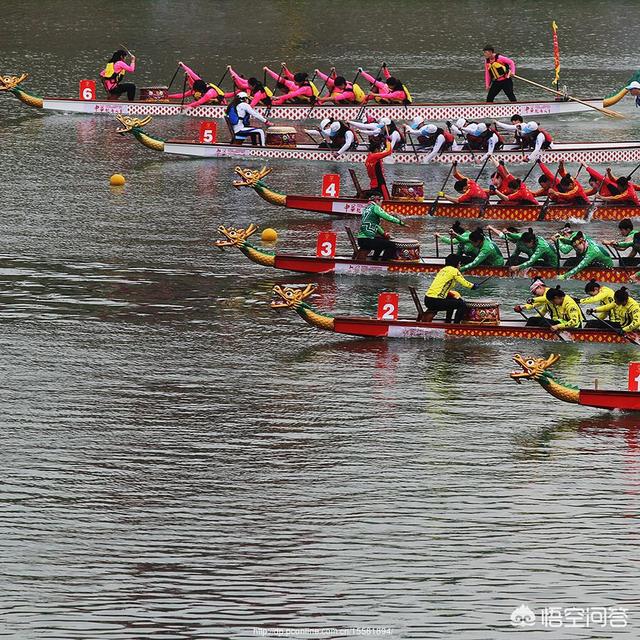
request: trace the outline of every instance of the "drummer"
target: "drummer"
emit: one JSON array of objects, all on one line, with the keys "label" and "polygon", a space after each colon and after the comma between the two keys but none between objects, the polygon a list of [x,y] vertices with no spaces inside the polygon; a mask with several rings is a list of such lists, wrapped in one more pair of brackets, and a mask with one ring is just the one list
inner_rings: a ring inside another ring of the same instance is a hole
[{"label": "drummer", "polygon": [[389,140],[387,140],[384,150],[380,150],[379,143],[372,141],[369,147],[369,152],[365,161],[365,167],[370,183],[370,189],[363,192],[363,196],[367,197],[376,194],[380,195],[386,200],[390,199],[389,191],[387,187],[383,169],[383,159],[391,154],[394,151]]},{"label": "drummer", "polygon": [[373,255],[371,259],[375,261],[379,260],[382,253],[382,260],[386,261],[391,260],[395,257],[396,244],[390,238],[389,234],[385,233],[380,221],[385,220],[402,226],[406,226],[404,222],[398,218],[386,212],[381,205],[383,199],[381,194],[375,192],[369,196],[369,204],[363,209],[360,227],[357,237],[358,248],[369,251],[373,251]]},{"label": "drummer", "polygon": [[424,301],[426,311],[436,313],[440,311],[446,311],[445,322],[449,323],[453,322],[458,324],[462,322],[466,314],[467,306],[458,292],[454,290],[456,284],[472,289],[476,289],[478,285],[470,282],[463,277],[459,269],[460,263],[460,255],[450,254],[445,259],[445,266],[437,274],[425,294]]},{"label": "drummer", "polygon": [[182,99],[193,95],[194,101],[183,106],[183,110],[188,110],[204,104],[225,104],[225,95],[223,90],[211,83],[207,83],[196,73],[182,62],[177,63],[182,67],[185,72],[188,84],[190,88],[184,92],[169,94],[169,99]]},{"label": "drummer", "polygon": [[[118,99],[123,93],[127,93],[127,101],[135,101],[136,85],[133,83],[122,82],[126,72],[133,73],[135,70],[136,57],[132,54],[122,49],[115,52],[107,63],[104,69],[100,73],[103,85],[109,96]],[[126,60],[127,55],[131,55],[131,63],[127,65]]]},{"label": "drummer", "polygon": [[253,144],[255,147],[257,138],[260,142],[260,146],[265,146],[265,133],[263,129],[258,127],[252,127],[249,122],[252,117],[264,123],[269,127],[274,125],[254,109],[248,103],[249,95],[245,92],[239,92],[226,109],[226,116],[234,131],[234,140],[242,144],[247,138],[251,138]]},{"label": "drummer", "polygon": [[457,161],[453,163],[454,167],[454,176],[456,180],[454,184],[454,189],[462,195],[455,197],[449,196],[443,192],[439,192],[438,196],[448,201],[459,204],[464,203],[483,203],[487,200],[488,196],[487,192],[474,180],[463,175],[457,169]]},{"label": "drummer", "polygon": [[478,227],[469,235],[469,240],[477,252],[477,254],[473,260],[460,268],[463,273],[478,266],[504,266],[505,261],[501,251],[494,241],[484,235],[482,228]]}]

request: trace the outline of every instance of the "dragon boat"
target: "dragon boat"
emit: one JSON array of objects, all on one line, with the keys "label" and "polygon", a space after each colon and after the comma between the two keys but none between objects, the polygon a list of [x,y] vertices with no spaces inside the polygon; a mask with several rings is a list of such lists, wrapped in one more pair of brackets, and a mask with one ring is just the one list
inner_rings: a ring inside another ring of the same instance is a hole
[{"label": "dragon boat", "polygon": [[[400,197],[386,200],[382,203],[383,208],[390,213],[401,217],[432,216],[462,219],[476,219],[533,222],[544,219],[550,221],[564,221],[569,219],[586,220],[603,220],[612,221],[640,216],[640,208],[630,205],[618,205],[597,201],[592,205],[581,206],[554,204],[524,205],[490,204],[486,206],[474,204],[458,204],[445,201],[429,199],[413,199]],[[251,188],[262,198],[270,204],[287,208],[320,213],[341,217],[360,216],[369,200],[359,196],[362,190],[353,170],[349,169],[355,184],[356,196],[334,197],[310,195],[283,194],[271,189],[263,180],[273,169],[265,167],[256,171],[250,168],[236,167],[235,172],[241,177],[232,183],[237,189]]]},{"label": "dragon boat", "polygon": [[[223,238],[214,242],[214,246],[222,250],[233,247],[237,249],[253,262],[260,265],[293,272],[315,274],[377,275],[426,274],[437,273],[444,265],[444,257],[427,257],[415,259],[401,259],[389,261],[375,261],[366,258],[366,252],[360,251],[352,231],[346,228],[353,252],[351,256],[335,256],[284,254],[262,249],[252,244],[248,240],[259,228],[254,224],[250,224],[246,229],[221,226],[217,228]],[[540,266],[532,267],[512,273],[508,266],[478,266],[467,271],[464,275],[504,278],[517,277],[553,279],[570,270],[565,267],[556,268]],[[618,283],[628,283],[639,267],[624,266],[615,268],[595,267],[585,269],[576,274],[575,280],[589,280],[594,279],[599,282]],[[400,248],[400,254],[405,252]]]},{"label": "dragon boat", "polygon": [[[608,98],[602,99],[591,99],[580,102],[567,99],[495,103],[478,102],[460,103],[413,103],[407,106],[395,104],[368,104],[365,112],[376,118],[409,119],[417,117],[438,121],[463,117],[468,119],[485,118],[508,118],[515,113],[528,117],[552,116],[592,111],[594,107],[601,108],[616,104],[627,92],[623,89]],[[85,100],[78,98],[43,97],[27,92],[21,85],[29,76],[25,74],[0,76],[0,91],[8,91],[28,106],[44,110],[95,115],[106,114],[119,114],[131,116],[176,116],[185,115],[208,118],[224,118],[226,105],[204,105],[185,111],[180,101],[159,101],[141,100],[129,102],[114,100]],[[273,119],[304,121],[310,118],[319,119],[328,117],[347,120],[357,118],[362,112],[362,105],[318,105],[313,107],[303,104],[287,104],[269,107],[257,107],[258,111]]]},{"label": "dragon boat", "polygon": [[[122,126],[117,129],[118,134],[130,133],[143,145],[155,151],[161,151],[166,154],[211,159],[231,158],[238,159],[242,158],[251,159],[255,158],[334,162],[363,164],[368,156],[366,145],[360,145],[363,149],[350,151],[338,156],[334,155],[334,150],[327,148],[319,148],[318,144],[289,144],[258,146],[246,146],[229,142],[206,143],[193,140],[176,138],[164,140],[144,133],[143,128],[152,121],[150,115],[143,120],[118,114],[116,117]],[[640,141],[614,142],[553,143],[553,147],[542,152],[541,157],[546,163],[565,162],[592,164],[623,162],[632,163],[640,162]],[[382,160],[387,164],[426,164],[427,154],[411,150],[396,151]],[[433,161],[449,164],[455,161],[461,164],[476,163],[482,152],[462,151],[444,152],[435,157]],[[529,156],[516,145],[506,145],[503,149],[492,154],[496,159],[511,164],[529,163]]]},{"label": "dragon boat", "polygon": [[315,285],[309,284],[303,288],[276,285],[273,290],[276,299],[271,302],[271,309],[291,309],[312,327],[336,333],[369,338],[412,338],[429,339],[464,338],[535,340],[562,342],[583,342],[607,344],[621,344],[630,341],[640,345],[635,336],[621,334],[612,330],[588,329],[573,329],[554,332],[550,329],[541,327],[525,326],[524,320],[487,322],[478,321],[455,324],[439,320],[427,319],[433,315],[423,310],[415,290],[411,290],[418,316],[392,319],[377,318],[361,316],[334,316],[320,311],[305,301],[315,290]]},{"label": "dragon boat", "polygon": [[521,367],[521,371],[515,371],[510,374],[510,378],[520,383],[524,380],[535,380],[548,393],[554,397],[565,402],[603,409],[617,409],[625,411],[640,411],[640,392],[616,390],[582,389],[562,382],[554,377],[549,370],[561,357],[556,354],[552,354],[547,358],[523,357],[517,353],[513,358],[514,362]]}]

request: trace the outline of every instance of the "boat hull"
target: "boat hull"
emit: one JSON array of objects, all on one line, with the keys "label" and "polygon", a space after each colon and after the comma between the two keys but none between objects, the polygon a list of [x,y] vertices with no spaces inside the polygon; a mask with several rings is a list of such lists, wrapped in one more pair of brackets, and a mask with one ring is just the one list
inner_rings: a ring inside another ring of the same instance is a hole
[{"label": "boat hull", "polygon": [[[294,148],[232,145],[228,143],[217,143],[209,144],[186,140],[171,139],[164,142],[164,152],[168,154],[212,159],[231,158],[236,160],[243,159],[271,159],[311,161],[364,163],[369,153],[365,150],[355,150],[336,157],[331,149],[323,149],[311,144],[301,144]],[[640,163],[640,141],[628,141],[630,142],[556,143],[553,148],[542,152],[541,158],[545,163],[566,162],[591,164],[614,163]],[[483,152],[457,151],[449,151],[436,156],[432,162],[449,164],[455,161],[461,164],[473,164],[478,162]],[[395,152],[384,159],[384,164],[403,164],[420,165],[427,164],[426,159],[428,154],[405,150]],[[496,159],[504,161],[509,164],[525,164],[529,162],[529,155],[512,146],[492,154]]]},{"label": "boat hull", "polygon": [[[507,220],[535,222],[540,218],[541,205],[505,205],[501,204],[489,205],[484,209],[479,205],[438,202],[436,208],[431,212],[433,201],[410,201],[388,200],[383,202],[384,209],[390,213],[404,217],[433,215],[438,217],[483,219],[492,220]],[[318,196],[286,195],[286,208],[323,213],[343,217],[360,216],[368,201],[363,199],[351,198],[334,198]],[[601,205],[594,209],[591,220],[618,220],[640,216],[640,208],[626,205]],[[582,219],[586,218],[590,206],[550,205],[543,219],[551,221],[555,220]]]},{"label": "boat hull", "polygon": [[[444,258],[424,258],[419,262],[383,261],[359,261],[349,258],[341,257],[327,258],[312,256],[276,254],[273,265],[277,269],[301,273],[318,274],[379,275],[428,274],[438,272],[444,265]],[[593,279],[600,282],[619,283],[627,283],[638,267],[625,267],[612,269],[594,267],[583,270],[576,275],[574,279],[587,281]],[[484,277],[506,278],[513,277],[508,267],[482,266],[468,270],[465,275]],[[566,268],[532,267],[523,272],[519,273],[520,277],[538,277],[551,280],[568,271]]]},{"label": "boat hull", "polygon": [[640,393],[629,391],[581,389],[579,393],[579,404],[581,405],[604,409],[616,409],[626,411],[640,411]]},{"label": "boat hull", "polygon": [[[406,107],[402,105],[368,105],[365,112],[375,118],[388,117],[395,119],[408,119],[419,117],[439,121],[458,118],[463,116],[469,119],[484,118],[508,118],[515,113],[528,117],[534,117],[593,111],[590,107],[571,101],[532,101],[513,103],[415,103]],[[118,114],[134,116],[171,116],[188,115],[193,117],[224,118],[226,106],[222,105],[202,105],[184,112],[179,102],[132,102],[101,100],[87,101],[78,99],[44,97],[42,109],[73,113],[96,114]],[[310,105],[283,105],[270,108],[258,106],[257,110],[263,114],[269,110],[269,119],[296,121],[303,121],[309,118],[318,119],[329,117],[340,119],[354,119],[361,113],[362,107],[358,105],[344,106],[329,105],[317,106],[310,112]],[[602,108],[603,104],[602,98],[585,101],[594,107]]]}]

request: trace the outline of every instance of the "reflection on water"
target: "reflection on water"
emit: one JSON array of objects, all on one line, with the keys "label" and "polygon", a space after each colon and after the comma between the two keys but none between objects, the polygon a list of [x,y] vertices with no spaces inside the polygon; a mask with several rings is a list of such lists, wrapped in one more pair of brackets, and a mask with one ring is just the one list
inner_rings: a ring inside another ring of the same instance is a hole
[{"label": "reflection on water", "polygon": [[[312,253],[318,230],[335,230],[346,251],[345,222],[270,206],[251,192],[231,189],[234,163],[162,158],[116,134],[111,119],[36,113],[4,94],[0,98],[0,161],[4,167],[0,259],[0,394],[3,435],[0,607],[5,635],[17,638],[251,638],[253,627],[392,627],[396,638],[513,637],[509,616],[516,606],[629,606],[631,623],[615,636],[637,638],[637,598],[638,440],[636,418],[559,403],[534,383],[515,385],[508,377],[512,354],[562,354],[553,374],[570,383],[624,389],[627,362],[639,358],[635,347],[502,342],[357,340],[315,331],[290,312],[277,314],[269,308],[273,284],[309,282],[313,277],[265,270],[234,251],[220,253],[211,246],[218,224],[273,226],[280,233],[279,250]],[[74,95],[79,77],[93,78],[106,55],[122,41],[138,53],[140,86],[171,78],[177,58],[192,62],[215,81],[229,61],[246,73],[287,58],[295,69],[333,63],[348,75],[359,65],[376,69],[384,58],[422,99],[473,99],[484,94],[478,49],[489,36],[533,80],[551,80],[550,18],[560,25],[563,77],[580,96],[617,89],[636,68],[635,3],[494,4],[461,1],[452,9],[473,28],[450,31],[452,7],[403,1],[396,3],[360,3],[267,2],[249,20],[246,6],[230,3],[112,2],[108,3],[22,2],[3,2],[3,73],[29,71],[28,89],[40,94]],[[427,289],[428,277],[387,278],[321,277],[314,304],[333,313],[374,315],[380,288],[400,292],[402,312],[415,313],[406,286]],[[566,116],[549,124],[559,138],[625,139],[637,136],[633,101],[618,106],[631,119],[613,122],[586,115]],[[268,182],[281,192],[318,193],[323,173],[335,170],[350,193],[348,168],[275,162]],[[529,296],[525,281],[489,281],[481,294],[500,301],[504,310]],[[440,186],[447,170],[441,167],[388,167],[388,177],[421,177],[431,192]],[[426,247],[451,221],[417,219],[407,230]],[[162,136],[190,134],[197,122],[155,119],[152,127]],[[587,229],[597,237],[610,237],[612,224],[594,222]],[[128,178],[124,189],[109,189],[108,177],[117,170]],[[580,632],[564,629],[562,637],[597,637]],[[540,230],[551,234],[559,224],[543,223]],[[578,295],[583,284],[566,285]]]}]

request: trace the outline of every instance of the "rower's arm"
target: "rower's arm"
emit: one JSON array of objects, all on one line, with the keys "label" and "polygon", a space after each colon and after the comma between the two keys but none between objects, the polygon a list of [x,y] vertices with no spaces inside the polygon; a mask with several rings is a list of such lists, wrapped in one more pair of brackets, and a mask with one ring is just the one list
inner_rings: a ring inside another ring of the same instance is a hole
[{"label": "rower's arm", "polygon": [[390,222],[397,224],[402,224],[400,219],[386,212],[383,208],[376,204],[374,207],[374,212],[381,218]]},{"label": "rower's arm", "polygon": [[386,141],[386,146],[384,150],[380,152],[374,152],[369,154],[369,158],[371,162],[376,162],[381,160],[385,157],[389,156],[393,151],[390,141]]},{"label": "rower's arm", "polygon": [[352,131],[347,131],[345,134],[345,143],[337,152],[338,155],[342,155],[350,149],[355,139],[355,137]]},{"label": "rower's arm", "polygon": [[563,279],[570,278],[586,268],[595,260],[597,256],[590,246],[585,253],[583,257],[578,264],[563,275]]},{"label": "rower's arm", "polygon": [[454,170],[453,174],[455,179],[458,180],[463,180],[467,179],[467,177],[460,173],[457,167]]},{"label": "rower's arm", "polygon": [[436,142],[431,152],[425,157],[425,162],[430,162],[439,152],[445,142],[445,138],[441,133],[436,140]]},{"label": "rower's arm", "polygon": [[186,65],[180,61],[180,65],[190,79],[194,82],[198,80],[201,80],[201,77],[190,68]]},{"label": "rower's arm", "polygon": [[[615,308],[616,304],[615,301],[607,304],[596,307],[594,310],[597,313],[606,315],[607,313]],[[585,301],[589,300],[596,300],[597,296],[590,299],[585,299],[581,302],[585,303]]]},{"label": "rower's arm", "polygon": [[495,121],[497,127],[504,130],[514,132],[517,130],[519,125],[514,125],[510,123],[504,123],[499,121]]},{"label": "rower's arm", "polygon": [[519,269],[525,269],[534,265],[540,260],[544,258],[545,252],[545,247],[542,242],[538,242],[534,251],[529,258],[518,266]]},{"label": "rower's arm", "polygon": [[484,241],[480,250],[476,256],[471,262],[460,267],[460,271],[464,272],[469,270],[484,263],[491,253],[491,247],[490,243]]},{"label": "rower's arm", "polygon": [[463,277],[461,273],[458,271],[454,277],[455,281],[462,286],[466,288],[472,289],[474,285]]},{"label": "rower's arm", "polygon": [[636,330],[640,328],[640,306],[634,304],[631,309],[627,313],[624,318],[629,320],[629,323],[622,326],[622,331],[625,333],[629,333]]}]

